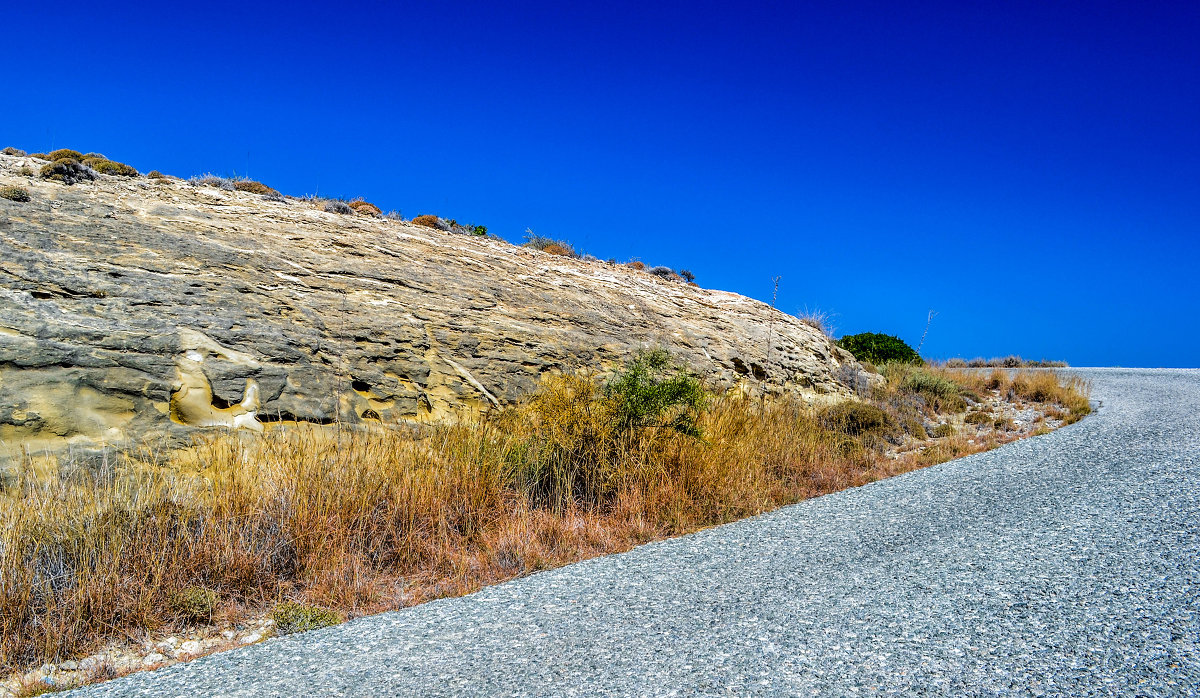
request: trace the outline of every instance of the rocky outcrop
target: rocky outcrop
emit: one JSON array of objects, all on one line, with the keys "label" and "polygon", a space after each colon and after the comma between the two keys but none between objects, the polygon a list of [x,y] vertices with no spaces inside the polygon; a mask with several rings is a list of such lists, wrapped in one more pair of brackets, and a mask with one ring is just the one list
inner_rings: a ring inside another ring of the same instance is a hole
[{"label": "rocky outcrop", "polygon": [[512,403],[535,388],[546,371],[612,367],[643,346],[664,345],[713,384],[740,384],[751,391],[843,394],[844,376],[858,365],[816,330],[760,302],[736,294],[706,290],[621,266],[558,257],[496,240],[460,235],[369,216],[328,213],[300,200],[268,201],[255,194],[201,187],[174,180],[101,176],[70,187],[17,174],[18,168],[35,160],[0,155],[0,185],[15,184],[30,190],[29,202],[0,201],[0,456],[122,441],[161,431],[180,435],[199,428],[226,426],[259,429],[273,423],[429,420]]}]

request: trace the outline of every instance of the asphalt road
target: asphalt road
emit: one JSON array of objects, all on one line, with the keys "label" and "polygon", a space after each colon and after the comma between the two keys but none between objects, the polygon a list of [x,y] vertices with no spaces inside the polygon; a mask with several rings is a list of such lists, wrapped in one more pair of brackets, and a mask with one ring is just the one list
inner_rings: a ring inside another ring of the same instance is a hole
[{"label": "asphalt road", "polygon": [[443,600],[136,675],[76,692],[88,696],[538,695],[1200,695],[1200,371],[1095,369],[1080,371],[1093,381],[1099,411],[1079,424],[992,451],[785,508],[763,516],[491,587],[468,597]]}]

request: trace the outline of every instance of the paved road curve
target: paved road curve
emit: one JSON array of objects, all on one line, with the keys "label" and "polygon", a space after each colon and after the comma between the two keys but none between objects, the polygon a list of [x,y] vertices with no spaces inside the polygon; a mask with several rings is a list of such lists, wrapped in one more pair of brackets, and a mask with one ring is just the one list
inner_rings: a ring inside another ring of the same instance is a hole
[{"label": "paved road curve", "polygon": [[440,601],[121,679],[80,693],[91,696],[518,695],[1200,695],[1200,371],[1088,370],[1101,410],[1077,425],[993,451],[783,509],[768,515],[518,580],[464,598]]}]

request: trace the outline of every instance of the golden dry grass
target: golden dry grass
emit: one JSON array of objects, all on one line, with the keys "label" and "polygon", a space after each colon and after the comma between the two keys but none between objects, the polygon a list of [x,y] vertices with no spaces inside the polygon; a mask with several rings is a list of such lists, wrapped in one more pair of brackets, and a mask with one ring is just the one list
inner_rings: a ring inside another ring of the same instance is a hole
[{"label": "golden dry grass", "polygon": [[[985,449],[1013,437],[1001,432],[974,439],[950,435],[896,459],[883,452],[905,418],[892,404],[907,389],[897,374],[869,412],[851,415],[815,409],[796,399],[756,400],[734,395],[711,397],[699,417],[700,439],[665,429],[613,430],[610,402],[591,377],[553,377],[529,403],[487,421],[416,428],[301,427],[272,429],[264,435],[225,433],[207,436],[185,451],[128,453],[117,463],[99,468],[63,463],[51,478],[28,469],[0,489],[0,669],[9,670],[77,656],[107,641],[204,620],[231,622],[284,601],[314,604],[351,617],[462,593],[512,577],[735,519]],[[998,390],[1052,403],[1071,417],[1086,411],[1086,386],[1047,373],[987,376],[925,369],[970,391]],[[547,489],[545,477],[583,478],[589,487]],[[202,614],[180,599],[205,600]]]}]

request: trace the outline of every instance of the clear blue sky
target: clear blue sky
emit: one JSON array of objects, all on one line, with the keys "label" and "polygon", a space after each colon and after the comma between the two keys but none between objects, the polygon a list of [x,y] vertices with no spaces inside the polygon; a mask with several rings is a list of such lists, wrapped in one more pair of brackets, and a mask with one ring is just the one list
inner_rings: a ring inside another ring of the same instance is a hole
[{"label": "clear blue sky", "polygon": [[928,310],[937,310],[923,354],[937,357],[1007,354],[1066,359],[1075,365],[1200,366],[1200,38],[1199,3],[800,3],[278,3],[12,3],[4,9],[5,83],[0,142],[33,151],[68,146],[176,175],[246,173],[287,193],[362,196],[408,217],[427,212],[476,223],[517,242],[527,227],[599,256],[691,269],[701,284],[771,300],[771,277],[782,276],[777,305],[786,312],[817,308],[833,314],[838,332],[881,331],[918,343]]}]

